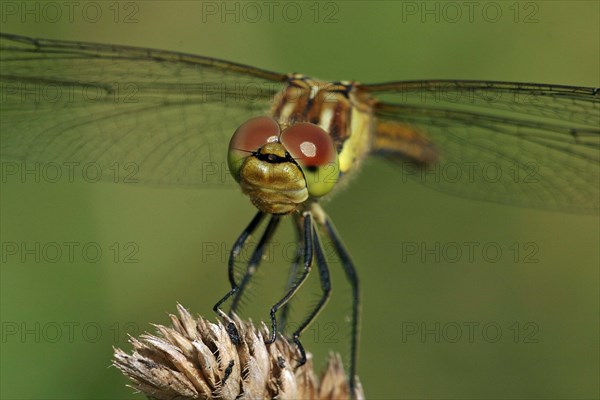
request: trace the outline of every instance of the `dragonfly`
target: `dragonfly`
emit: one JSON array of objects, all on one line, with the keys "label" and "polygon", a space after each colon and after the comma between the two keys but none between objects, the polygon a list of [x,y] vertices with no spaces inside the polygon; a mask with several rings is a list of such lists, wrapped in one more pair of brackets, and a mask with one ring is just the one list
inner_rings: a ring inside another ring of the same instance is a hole
[{"label": "dragonfly", "polygon": [[[354,81],[323,81],[296,73],[277,73],[237,63],[191,54],[117,45],[38,39],[3,33],[0,37],[1,136],[0,154],[4,160],[46,163],[90,163],[115,172],[107,175],[106,180],[204,188],[238,184],[258,210],[232,246],[228,264],[229,291],[213,306],[216,313],[225,320],[233,342],[240,341],[230,315],[235,312],[284,216],[291,216],[298,245],[283,295],[270,309],[270,333],[267,342],[274,342],[288,313],[288,304],[316,265],[322,290],[318,302],[290,336],[299,351],[298,366],[306,363],[306,354],[299,337],[326,304],[331,292],[329,269],[321,239],[330,241],[352,289],[349,383],[352,394],[356,385],[360,316],[360,291],[357,270],[336,228],[320,204],[359,171],[366,157],[383,157],[399,167],[397,185],[409,178],[442,192],[478,200],[557,211],[598,214],[600,201],[600,92],[598,88],[529,83],[457,80],[423,80],[365,84]],[[239,280],[235,273],[236,260],[268,219]],[[221,308],[228,300],[232,301],[228,313]]]}]

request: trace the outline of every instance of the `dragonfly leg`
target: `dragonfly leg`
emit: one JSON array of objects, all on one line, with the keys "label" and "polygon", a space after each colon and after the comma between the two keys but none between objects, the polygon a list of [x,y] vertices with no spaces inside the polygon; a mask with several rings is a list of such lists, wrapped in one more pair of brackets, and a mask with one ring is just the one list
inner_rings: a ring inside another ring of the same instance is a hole
[{"label": "dragonfly leg", "polygon": [[256,229],[266,214],[260,210],[240,235],[234,244],[230,254],[228,265],[228,274],[231,290],[213,306],[213,310],[222,318],[228,321],[229,319],[227,315],[221,310],[220,306],[238,291],[238,286],[235,280],[235,260],[236,258],[242,250],[246,242]]},{"label": "dragonfly leg", "polygon": [[279,309],[286,304],[293,295],[297,292],[308,276],[311,268],[313,256],[313,242],[312,237],[313,225],[311,212],[303,212],[304,223],[303,232],[303,256],[304,254],[303,270],[301,274],[298,278],[288,289],[284,296],[275,304],[271,307],[270,314],[272,328],[271,337],[265,340],[265,343],[269,344],[275,342],[277,335],[277,325],[276,314]]},{"label": "dragonfly leg", "polygon": [[350,283],[352,291],[352,318],[351,339],[350,360],[349,373],[350,391],[353,397],[356,389],[356,372],[359,336],[360,312],[359,279],[354,265],[334,226],[328,217],[321,210],[323,218],[319,222],[323,225],[328,236],[331,241],[344,269],[347,278]]},{"label": "dragonfly leg", "polygon": [[306,354],[304,349],[299,340],[300,336],[304,330],[315,318],[328,301],[331,291],[331,285],[328,265],[322,248],[316,228],[313,225],[313,242],[317,267],[318,267],[322,293],[321,297],[316,305],[310,313],[299,326],[296,331],[292,335],[292,339],[299,349],[301,356],[297,367],[304,365],[306,362]]},{"label": "dragonfly leg", "polygon": [[[293,219],[294,217],[295,230],[297,246],[295,257],[291,265],[288,276],[288,279],[285,290],[287,291],[291,288],[297,277],[303,253],[303,233],[302,235],[303,228],[301,216],[298,214],[294,214]],[[279,318],[280,332],[284,332],[290,312],[290,302],[287,302],[281,309]]]},{"label": "dragonfly leg", "polygon": [[233,299],[229,314],[235,313],[239,305],[244,290],[259,266],[263,256],[265,248],[268,243],[271,239],[278,226],[281,219],[280,215],[272,215],[270,220],[249,261],[245,272],[241,280],[233,297]]}]

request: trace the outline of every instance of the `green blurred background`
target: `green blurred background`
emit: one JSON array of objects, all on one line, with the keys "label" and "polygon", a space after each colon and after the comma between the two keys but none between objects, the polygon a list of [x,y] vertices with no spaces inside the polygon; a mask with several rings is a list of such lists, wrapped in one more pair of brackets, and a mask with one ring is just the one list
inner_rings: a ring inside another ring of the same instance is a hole
[{"label": "green blurred background", "polygon": [[[546,212],[481,203],[443,195],[410,182],[403,184],[392,165],[374,159],[367,163],[362,173],[326,207],[358,266],[364,298],[359,373],[368,398],[478,398],[585,399],[598,397],[599,217]],[[1,398],[6,399],[109,399],[144,398],[125,386],[126,379],[110,365],[113,346],[129,348],[126,335],[153,330],[149,323],[165,323],[178,301],[194,312],[212,317],[211,306],[226,290],[226,256],[207,257],[205,244],[217,244],[225,252],[254,213],[252,205],[236,190],[190,190],[103,184],[1,184],[2,243],[95,242],[107,249],[116,242],[121,250],[115,262],[114,251],[97,263],[64,261],[55,263],[6,257],[1,265]],[[93,3],[104,12],[98,23],[86,22],[77,11],[71,23],[65,14],[55,22],[12,14],[6,6],[41,8],[44,3],[2,2],[2,31],[33,36],[142,46],[207,55],[284,72],[299,72],[325,79],[354,79],[363,82],[435,78],[482,79],[600,86],[598,2],[549,1],[537,2],[478,2],[471,22],[463,2],[452,3],[463,10],[459,19],[441,2],[295,2],[304,14],[296,24],[285,20],[277,7],[272,22],[265,15],[257,21],[203,15],[203,6],[224,7],[223,2],[153,2]],[[330,348],[347,355],[349,291],[337,263],[332,263],[335,295],[306,336],[305,344],[320,368]],[[402,244],[423,243],[427,246],[467,242],[496,243],[505,251],[497,263],[486,262],[478,252],[474,262],[402,256]],[[267,262],[245,312],[255,318],[267,318],[268,303],[280,292],[285,262]],[[438,23],[433,16],[407,15],[403,10],[442,9]],[[138,263],[123,263],[126,244],[136,243]],[[536,263],[523,263],[528,243],[537,245]],[[308,303],[314,300],[317,289],[314,282],[306,288]],[[521,252],[516,263],[509,247],[517,242]],[[488,21],[497,8],[503,12],[497,23]],[[439,338],[432,332],[421,337],[423,328],[435,331],[437,323]],[[131,11],[136,22],[122,22]],[[288,227],[279,241],[291,239]],[[486,6],[489,12],[487,21],[481,13]],[[457,326],[463,335],[456,339]]]}]

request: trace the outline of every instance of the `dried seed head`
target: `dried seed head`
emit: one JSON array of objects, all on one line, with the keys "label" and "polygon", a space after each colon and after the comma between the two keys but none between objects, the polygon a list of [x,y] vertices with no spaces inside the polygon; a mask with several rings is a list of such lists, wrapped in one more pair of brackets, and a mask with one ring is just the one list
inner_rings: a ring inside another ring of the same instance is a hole
[{"label": "dried seed head", "polygon": [[[129,338],[135,350],[130,355],[119,349],[115,349],[113,364],[132,380],[132,387],[157,400],[216,399],[350,399],[350,391],[339,355],[331,355],[319,383],[314,375],[310,353],[306,364],[297,368],[297,348],[281,336],[271,345],[264,344],[264,338],[268,336],[268,328],[262,323],[258,329],[249,321],[241,321],[235,316],[233,320],[239,337],[232,337],[231,333],[236,330],[219,323],[215,325],[202,318],[194,319],[184,307],[177,305],[179,316],[171,315],[172,327],[156,325],[159,336],[144,334],[139,339]],[[362,388],[358,382],[355,395],[356,399],[364,399]]]}]

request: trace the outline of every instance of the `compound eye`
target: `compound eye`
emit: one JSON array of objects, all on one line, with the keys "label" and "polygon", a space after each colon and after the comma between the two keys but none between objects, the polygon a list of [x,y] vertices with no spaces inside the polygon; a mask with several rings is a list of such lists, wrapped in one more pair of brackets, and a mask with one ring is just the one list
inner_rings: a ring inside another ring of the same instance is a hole
[{"label": "compound eye", "polygon": [[290,127],[283,131],[279,139],[288,152],[301,168],[306,180],[308,190],[310,195],[316,197],[322,196],[331,190],[337,181],[339,176],[338,156],[331,136],[321,128],[316,125],[308,123],[299,123]]},{"label": "compound eye", "polygon": [[254,152],[267,143],[272,142],[277,142],[280,132],[279,126],[275,120],[269,117],[262,116],[250,119],[241,125],[234,133],[230,141],[228,151],[228,161],[229,171],[239,183],[239,173],[244,160]]},{"label": "compound eye", "polygon": [[253,152],[257,150],[266,143],[277,141],[280,133],[280,128],[276,121],[272,118],[263,116],[250,119],[244,123],[236,130],[231,139],[229,145],[229,150],[239,150],[247,152]]},{"label": "compound eye", "polygon": [[329,134],[321,128],[316,125],[308,123],[298,123],[286,129],[281,135],[280,140],[286,149],[299,165],[310,167],[318,167],[335,161],[337,156],[333,142]]}]

